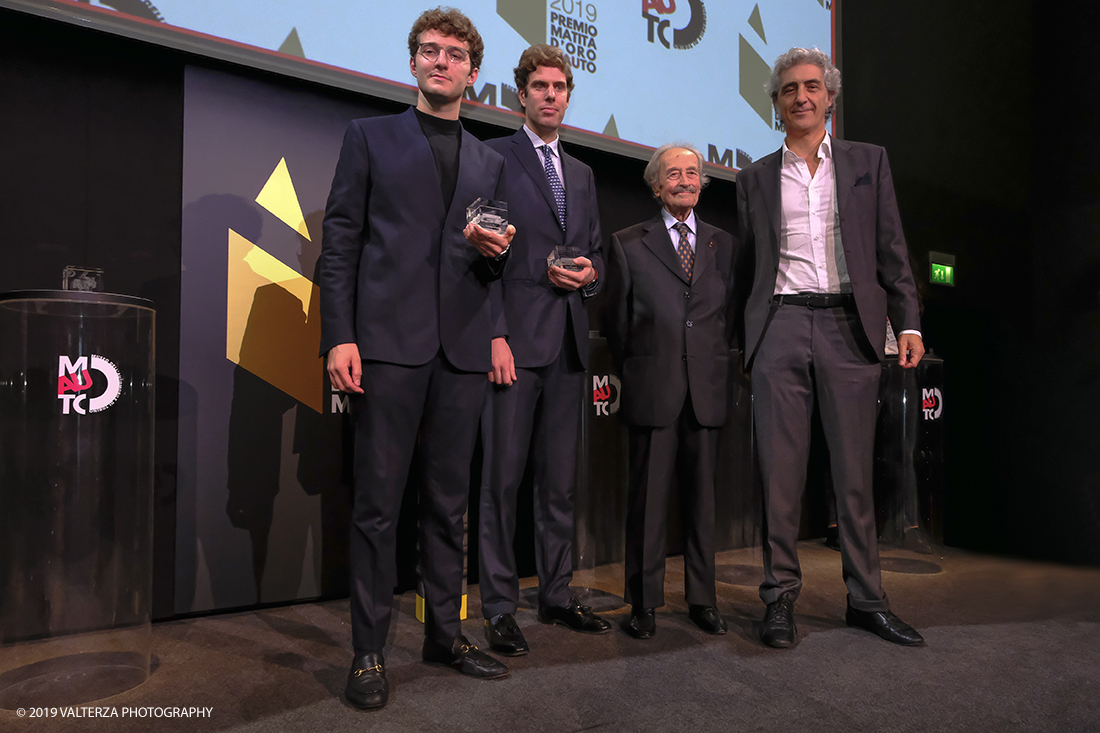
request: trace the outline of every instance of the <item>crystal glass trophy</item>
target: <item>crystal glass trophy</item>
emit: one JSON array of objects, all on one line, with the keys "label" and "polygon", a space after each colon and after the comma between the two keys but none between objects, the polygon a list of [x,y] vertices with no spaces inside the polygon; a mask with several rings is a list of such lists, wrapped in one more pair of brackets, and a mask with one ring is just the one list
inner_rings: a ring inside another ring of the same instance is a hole
[{"label": "crystal glass trophy", "polygon": [[97,268],[89,268],[68,266],[63,269],[62,278],[62,290],[71,291],[100,292],[104,291],[104,270]]},{"label": "crystal glass trophy", "polygon": [[504,235],[508,227],[507,212],[507,203],[503,201],[496,201],[485,198],[479,198],[466,209],[467,223],[474,223],[486,230],[495,232]]},{"label": "crystal glass trophy", "polygon": [[563,245],[557,245],[547,259],[547,263],[548,267],[558,267],[566,270],[575,271],[582,271],[583,267],[575,263],[573,259],[582,256],[578,247]]}]

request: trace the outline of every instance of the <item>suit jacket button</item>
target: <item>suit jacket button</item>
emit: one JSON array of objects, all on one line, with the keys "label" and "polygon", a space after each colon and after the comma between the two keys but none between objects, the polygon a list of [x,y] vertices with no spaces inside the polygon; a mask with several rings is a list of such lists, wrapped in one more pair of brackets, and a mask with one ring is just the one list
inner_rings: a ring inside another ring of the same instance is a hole
[{"label": "suit jacket button", "polygon": [[690,291],[685,291],[684,296],[686,299],[690,299],[691,295]]},{"label": "suit jacket button", "polygon": [[682,360],[685,361],[686,361],[686,354],[682,355]]},{"label": "suit jacket button", "polygon": [[686,326],[690,329],[693,325],[693,321],[690,321],[690,320],[686,322]]}]

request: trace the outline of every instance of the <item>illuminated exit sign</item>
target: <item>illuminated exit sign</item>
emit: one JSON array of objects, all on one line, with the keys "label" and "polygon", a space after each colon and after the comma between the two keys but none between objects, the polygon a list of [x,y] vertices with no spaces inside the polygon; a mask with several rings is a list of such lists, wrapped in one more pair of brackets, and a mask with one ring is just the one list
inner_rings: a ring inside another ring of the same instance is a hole
[{"label": "illuminated exit sign", "polygon": [[929,264],[930,282],[933,284],[943,285],[953,287],[955,275],[955,256],[937,252],[929,252]]}]

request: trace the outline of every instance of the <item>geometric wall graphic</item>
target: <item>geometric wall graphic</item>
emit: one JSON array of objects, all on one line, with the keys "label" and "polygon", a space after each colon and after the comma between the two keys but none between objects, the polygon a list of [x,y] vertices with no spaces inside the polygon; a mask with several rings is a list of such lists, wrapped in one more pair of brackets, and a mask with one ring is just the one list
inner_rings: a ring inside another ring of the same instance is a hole
[{"label": "geometric wall graphic", "polygon": [[531,0],[497,0],[497,15],[510,25],[527,43],[532,45],[546,43],[547,33],[547,9],[545,1],[539,2]]},{"label": "geometric wall graphic", "polygon": [[748,23],[752,29],[756,31],[766,45],[767,41],[764,29],[760,12],[759,4],[757,4],[750,15]]},{"label": "geometric wall graphic", "polygon": [[292,28],[286,39],[278,49],[278,53],[294,56],[301,58],[305,58],[304,51],[296,28]]},{"label": "geometric wall graphic", "polygon": [[316,354],[320,338],[318,286],[233,230],[229,228],[226,331],[226,358],[319,413],[324,409],[324,388],[323,361]]},{"label": "geometric wall graphic", "polygon": [[742,97],[769,127],[773,125],[774,114],[772,102],[765,90],[771,71],[769,65],[752,47],[743,35],[739,35],[740,42],[739,59],[740,74],[739,85],[739,92]]},{"label": "geometric wall graphic", "polygon": [[275,169],[256,198],[256,202],[306,239],[312,241],[288,170],[285,158],[281,158]]},{"label": "geometric wall graphic", "polygon": [[619,134],[613,113],[612,114],[602,134],[606,136],[618,138]]}]

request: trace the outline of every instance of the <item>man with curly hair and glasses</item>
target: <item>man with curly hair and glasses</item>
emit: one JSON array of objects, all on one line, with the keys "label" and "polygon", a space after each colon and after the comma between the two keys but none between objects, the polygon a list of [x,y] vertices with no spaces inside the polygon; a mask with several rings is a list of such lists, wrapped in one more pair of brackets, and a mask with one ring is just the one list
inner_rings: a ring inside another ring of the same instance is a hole
[{"label": "man with curly hair and glasses", "polygon": [[326,208],[320,269],[322,333],[321,350],[332,385],[351,395],[355,423],[354,492],[350,547],[353,659],[345,693],[350,704],[365,709],[385,706],[389,691],[383,654],[391,619],[396,573],[396,530],[402,499],[413,460],[419,465],[420,567],[425,593],[424,662],[447,664],[473,677],[492,678],[507,675],[508,668],[470,643],[461,633],[464,516],[468,501],[470,461],[491,367],[492,291],[498,287],[514,228],[501,235],[466,223],[465,209],[477,199],[504,199],[504,159],[464,130],[458,118],[464,91],[476,81],[484,47],[476,27],[458,10],[439,8],[422,13],[409,33],[410,70],[418,86],[417,104],[402,114],[353,120],[347,128]]}]

